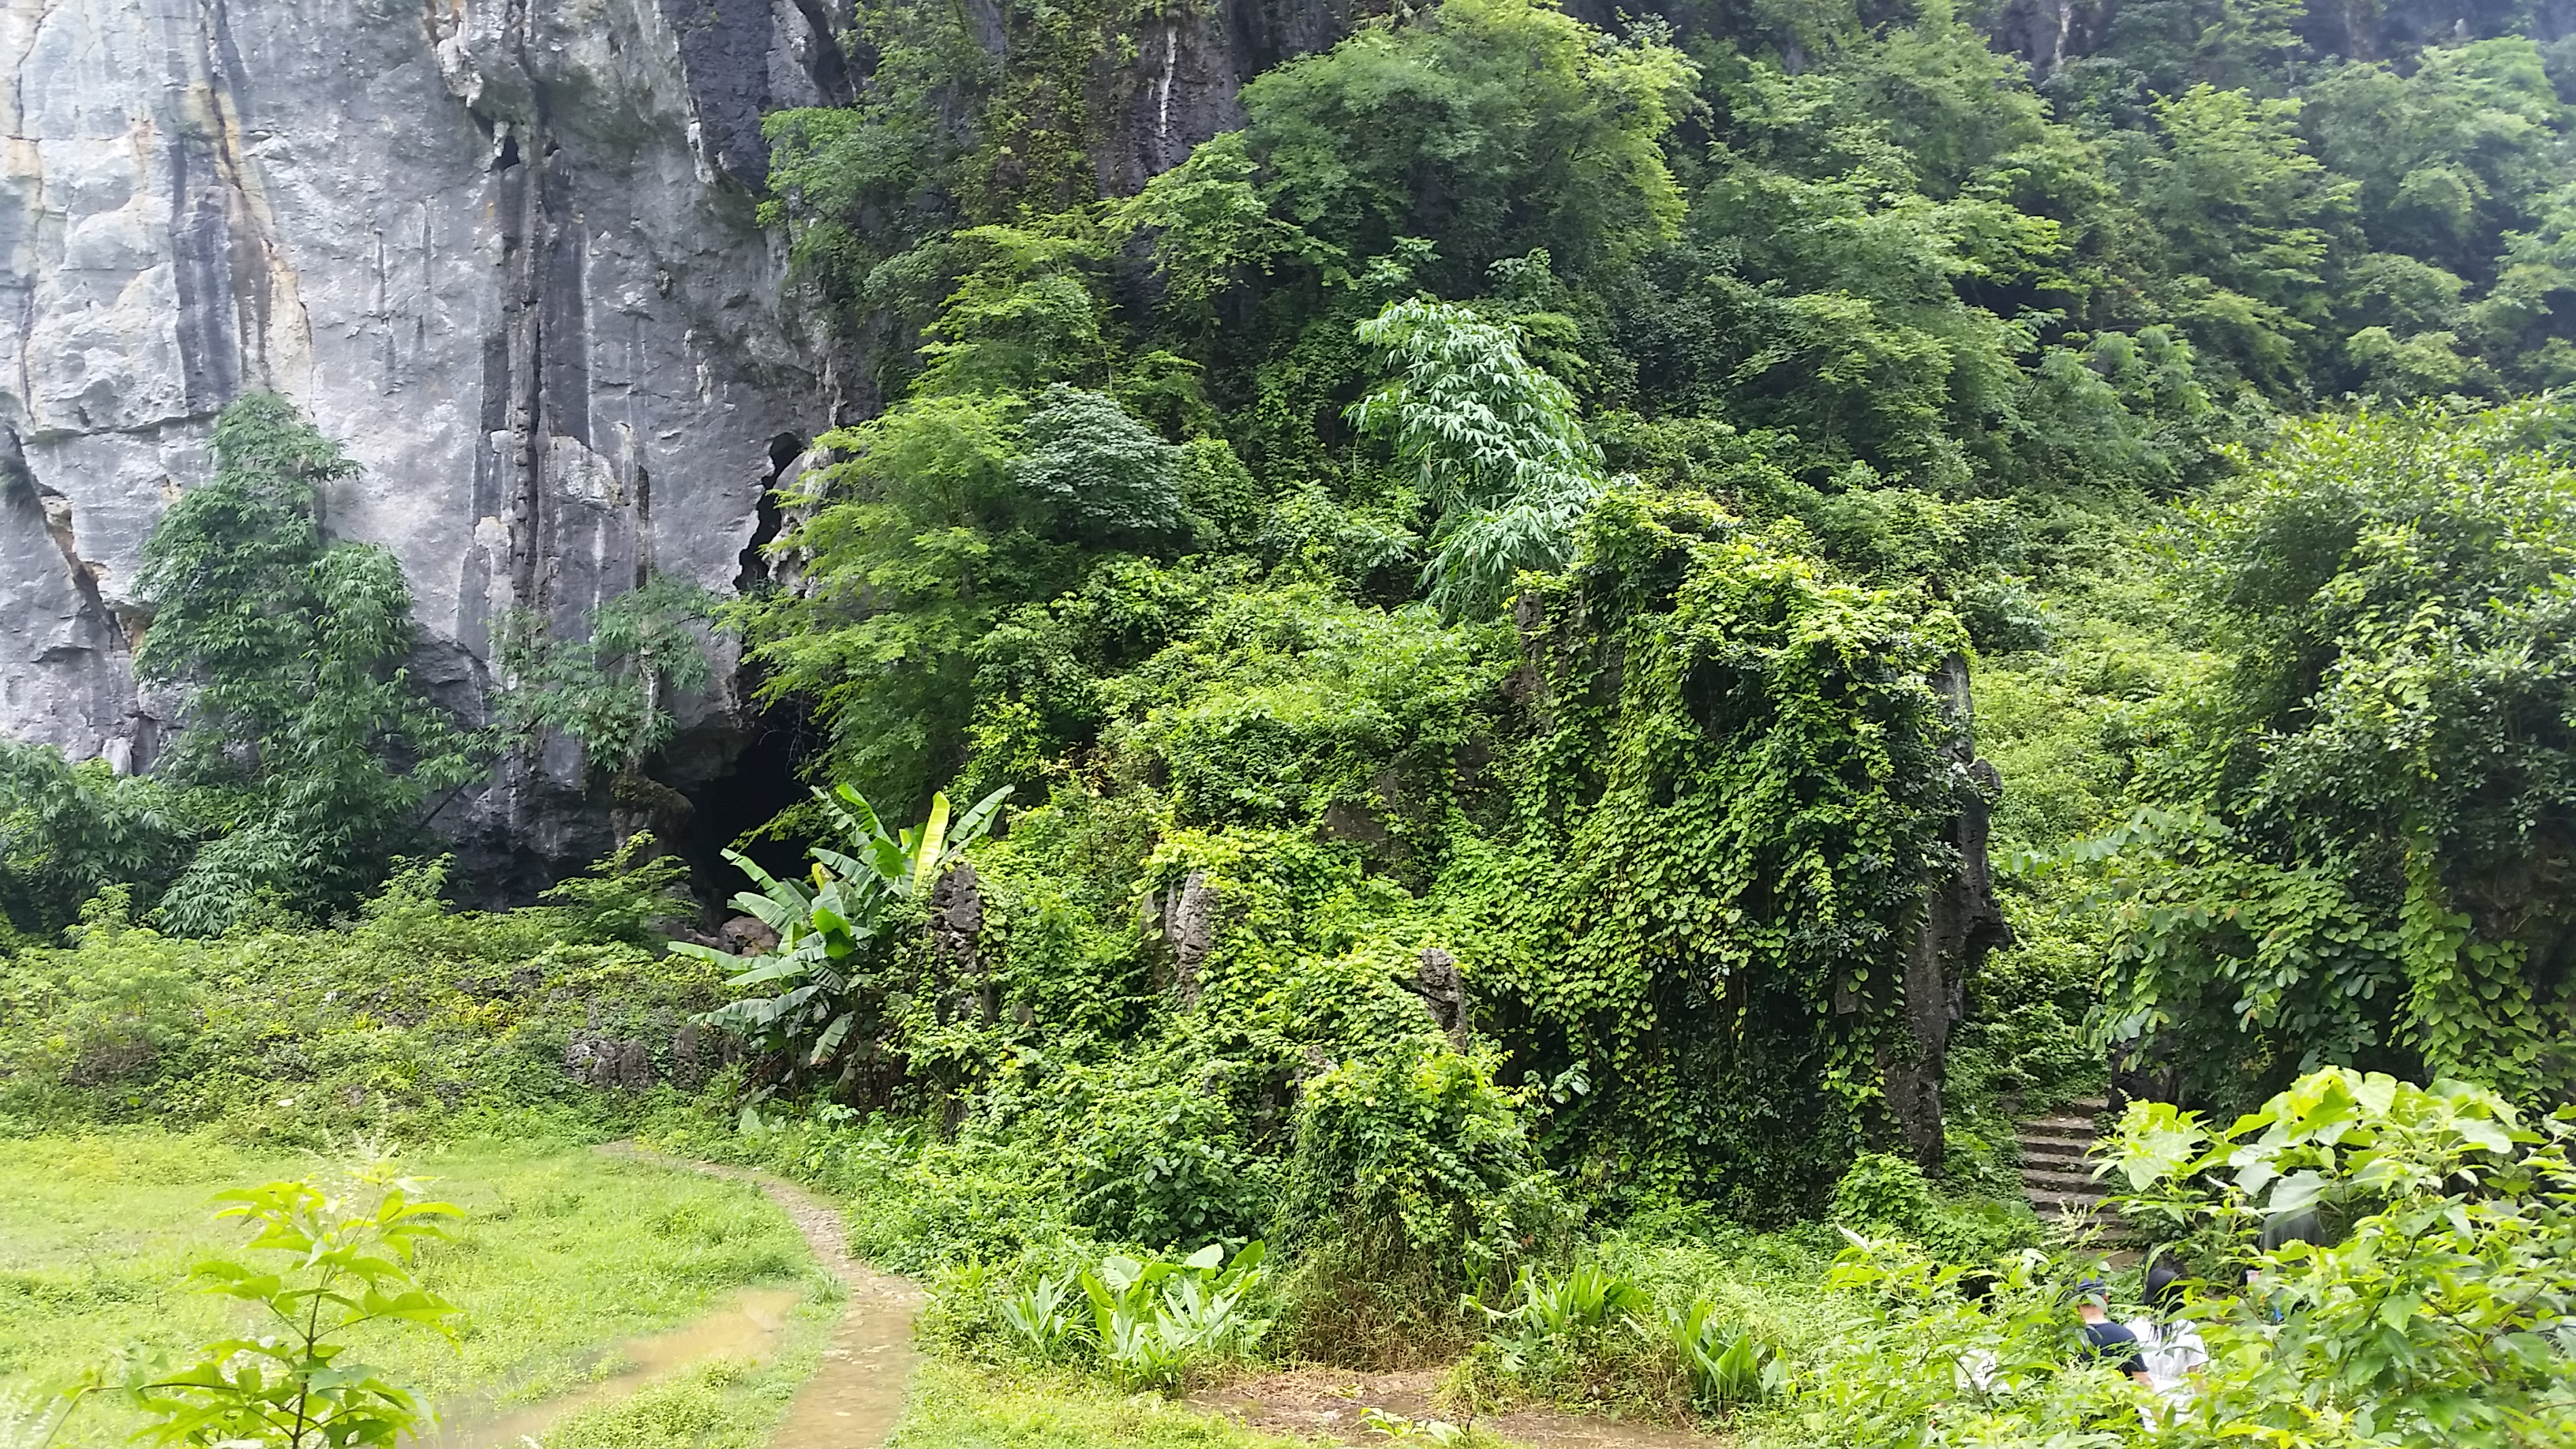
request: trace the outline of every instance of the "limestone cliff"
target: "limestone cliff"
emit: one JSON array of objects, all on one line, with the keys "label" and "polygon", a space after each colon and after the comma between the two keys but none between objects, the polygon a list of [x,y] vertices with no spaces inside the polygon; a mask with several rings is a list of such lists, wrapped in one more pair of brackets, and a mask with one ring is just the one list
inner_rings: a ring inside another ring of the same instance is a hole
[{"label": "limestone cliff", "polygon": [[[426,642],[417,665],[452,706],[480,710],[490,621],[503,607],[541,607],[564,627],[651,567],[727,590],[743,574],[764,488],[815,432],[870,401],[837,386],[833,356],[783,296],[781,253],[753,221],[753,193],[766,169],[761,114],[850,95],[832,0],[0,0],[0,730],[142,767],[166,724],[167,704],[137,696],[129,650],[146,621],[131,593],[139,549],[166,502],[203,477],[212,415],[245,389],[285,392],[365,467],[325,502],[331,532],[391,546],[410,575]],[[1111,82],[1125,104],[1102,171],[1113,186],[1137,184],[1228,121],[1235,86],[1263,65],[1334,38],[1338,8],[1250,5],[1181,22]],[[603,816],[563,757],[447,806],[439,821],[494,891],[518,891],[594,853]],[[729,690],[696,703],[677,784],[722,773],[739,742]]]}]

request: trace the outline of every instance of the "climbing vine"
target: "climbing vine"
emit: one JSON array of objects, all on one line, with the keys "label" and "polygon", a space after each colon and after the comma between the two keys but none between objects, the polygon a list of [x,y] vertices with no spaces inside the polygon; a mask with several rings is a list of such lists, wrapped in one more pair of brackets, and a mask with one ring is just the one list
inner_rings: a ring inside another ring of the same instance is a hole
[{"label": "climbing vine", "polygon": [[1782,532],[1752,532],[1704,497],[1614,492],[1588,517],[1574,567],[1535,586],[1520,606],[1531,644],[1530,714],[1508,861],[1478,860],[1473,890],[1514,927],[1511,949],[1469,961],[1508,1019],[1505,1037],[1540,1077],[1574,1071],[1586,1087],[1556,1112],[1554,1147],[1626,1178],[1727,1196],[1755,1217],[1831,1180],[1861,1136],[1879,1128],[1879,1079],[1903,997],[1895,969],[1926,888],[1958,865],[1944,828],[1972,799],[1973,782],[1951,746],[1963,725],[1931,680],[1966,640],[1954,618],[1910,589],[1872,589],[1837,580]]}]

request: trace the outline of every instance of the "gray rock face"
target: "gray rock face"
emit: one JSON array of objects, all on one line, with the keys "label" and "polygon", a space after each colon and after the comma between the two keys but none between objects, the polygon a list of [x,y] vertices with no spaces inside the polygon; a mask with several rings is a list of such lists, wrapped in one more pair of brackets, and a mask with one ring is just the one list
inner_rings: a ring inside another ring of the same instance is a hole
[{"label": "gray rock face", "polygon": [[[570,630],[588,608],[657,569],[727,591],[743,576],[763,490],[820,429],[870,401],[840,394],[830,353],[782,302],[780,248],[753,220],[766,110],[847,100],[855,80],[836,42],[849,0],[0,0],[0,731],[141,769],[168,727],[169,704],[137,694],[130,649],[148,621],[132,592],[140,548],[166,503],[206,477],[212,416],[245,390],[284,392],[364,468],[324,500],[330,532],[391,547],[409,575],[425,642],[414,668],[450,706],[478,716],[488,688],[489,625],[503,608],[534,607]],[[1176,19],[1109,81],[1121,104],[1100,164],[1105,185],[1128,191],[1234,120],[1235,87],[1269,63],[1332,42],[1344,28],[1341,0],[1238,0],[1219,12]],[[608,816],[561,748],[446,806],[437,819],[486,895],[520,894],[601,851]],[[727,693],[690,703],[674,784],[727,769],[739,704]]]},{"label": "gray rock face", "polygon": [[[734,584],[781,438],[792,455],[829,412],[820,366],[781,313],[778,254],[754,222],[744,179],[764,172],[760,111],[847,94],[820,0],[428,0],[7,0],[0,21],[0,729],[67,748],[146,764],[160,726],[131,683],[129,640],[144,622],[130,591],[140,547],[165,503],[205,476],[211,416],[246,389],[287,393],[365,469],[324,501],[333,534],[388,544],[406,566],[426,639],[421,666],[452,704],[479,710],[490,621],[503,607],[536,606],[566,626],[653,567],[723,589]],[[499,833],[549,810],[542,770],[459,811],[451,828]],[[537,838],[538,856],[583,846]]]}]

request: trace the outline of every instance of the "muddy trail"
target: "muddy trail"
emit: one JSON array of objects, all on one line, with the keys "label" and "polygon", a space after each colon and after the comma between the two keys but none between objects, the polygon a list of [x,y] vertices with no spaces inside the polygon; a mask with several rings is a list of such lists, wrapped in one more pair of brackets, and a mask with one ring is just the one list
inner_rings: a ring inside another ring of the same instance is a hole
[{"label": "muddy trail", "polygon": [[[822,1268],[845,1286],[846,1304],[814,1373],[800,1387],[769,1441],[775,1449],[876,1449],[892,1434],[919,1354],[912,1341],[913,1322],[924,1296],[912,1282],[874,1270],[849,1255],[843,1221],[830,1202],[765,1173],[662,1156],[624,1142],[600,1149],[627,1159],[754,1184],[790,1217]],[[575,1411],[627,1397],[669,1374],[712,1358],[763,1359],[778,1351],[803,1290],[777,1287],[740,1290],[691,1322],[661,1334],[624,1341],[612,1353],[620,1372],[548,1401],[505,1413],[466,1417],[420,1449],[521,1449]],[[1254,1428],[1328,1445],[1384,1442],[1365,1422],[1369,1408],[1415,1421],[1433,1418],[1434,1373],[1305,1368],[1258,1375],[1189,1396],[1189,1407]],[[1723,1442],[1675,1426],[1629,1423],[1539,1409],[1523,1409],[1478,1419],[1477,1426],[1517,1449],[1714,1449]]]},{"label": "muddy trail", "polygon": [[[621,1142],[600,1150],[638,1161],[755,1184],[790,1217],[822,1268],[844,1285],[846,1304],[815,1371],[801,1386],[770,1441],[780,1449],[877,1449],[893,1432],[918,1355],[912,1343],[912,1323],[923,1296],[909,1281],[876,1271],[849,1255],[843,1221],[828,1201],[762,1173],[669,1158]],[[423,1449],[518,1449],[576,1411],[626,1397],[677,1370],[712,1358],[763,1359],[777,1352],[802,1291],[793,1287],[740,1290],[709,1312],[669,1332],[626,1341],[612,1351],[619,1373],[542,1403],[496,1415],[466,1417],[427,1441]]]},{"label": "muddy trail", "polygon": [[[1435,1372],[1378,1372],[1308,1368],[1271,1373],[1192,1394],[1190,1406],[1259,1430],[1349,1445],[1390,1442],[1365,1422],[1368,1409],[1415,1422],[1461,1416],[1434,1407]],[[1521,1408],[1472,1420],[1475,1427],[1518,1449],[1718,1449],[1726,1442],[1676,1426],[1627,1422],[1538,1408]]]}]

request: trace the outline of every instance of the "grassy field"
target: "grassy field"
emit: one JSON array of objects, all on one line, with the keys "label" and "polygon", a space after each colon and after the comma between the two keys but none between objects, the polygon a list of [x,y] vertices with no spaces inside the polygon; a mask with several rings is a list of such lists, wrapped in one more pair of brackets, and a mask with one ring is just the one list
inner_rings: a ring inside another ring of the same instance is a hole
[{"label": "grassy field", "polygon": [[[816,1352],[836,1299],[789,1220],[754,1188],[549,1142],[462,1141],[406,1161],[469,1214],[453,1240],[424,1252],[424,1282],[465,1308],[470,1324],[457,1348],[422,1333],[390,1333],[366,1345],[367,1355],[460,1416],[505,1412],[621,1370],[616,1344],[687,1322],[753,1284],[793,1288],[781,1341],[759,1361],[707,1364],[658,1384],[647,1402],[597,1408],[546,1437],[608,1449],[759,1443]],[[209,1197],[226,1186],[331,1172],[325,1160],[254,1154],[208,1137],[137,1131],[0,1140],[0,1391],[45,1387],[123,1351],[180,1350],[240,1325],[240,1306],[179,1286],[192,1260],[236,1249],[239,1230],[213,1220]],[[118,1442],[125,1426],[111,1405],[93,1400],[56,1442],[74,1446]]]}]

